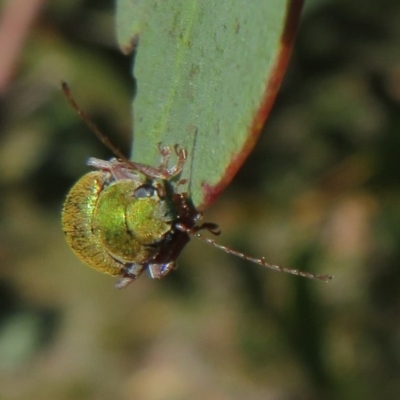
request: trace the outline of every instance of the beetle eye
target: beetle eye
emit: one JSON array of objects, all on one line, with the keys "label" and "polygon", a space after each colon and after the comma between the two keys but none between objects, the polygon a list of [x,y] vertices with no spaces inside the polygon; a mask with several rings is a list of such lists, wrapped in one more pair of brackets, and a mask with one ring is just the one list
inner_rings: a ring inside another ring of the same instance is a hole
[{"label": "beetle eye", "polygon": [[146,185],[141,186],[135,190],[134,195],[137,198],[142,198],[153,197],[156,193],[156,188],[148,184]]}]

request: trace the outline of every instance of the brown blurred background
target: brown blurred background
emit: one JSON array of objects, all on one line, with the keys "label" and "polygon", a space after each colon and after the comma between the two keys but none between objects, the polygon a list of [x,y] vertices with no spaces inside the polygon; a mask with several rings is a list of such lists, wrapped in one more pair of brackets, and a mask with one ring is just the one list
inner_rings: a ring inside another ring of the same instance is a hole
[{"label": "brown blurred background", "polygon": [[[399,399],[400,385],[400,2],[396,0],[310,0],[305,9],[290,67],[281,91],[258,146],[227,191],[206,214],[207,220],[218,222],[224,231],[219,241],[281,265],[335,275],[335,280],[328,284],[270,272],[192,240],[180,260],[180,268],[160,282],[144,276],[126,290],[114,290],[115,280],[84,267],[66,246],[60,226],[60,210],[66,192],[87,169],[85,162],[89,156],[108,158],[111,154],[97,141],[63,98],[59,86],[63,78],[71,84],[75,98],[114,143],[128,153],[132,84],[129,60],[115,48],[112,0],[34,0],[30,11],[25,0],[2,1],[0,80],[0,399],[229,400]],[[7,60],[16,53],[14,75],[3,77]],[[13,2],[13,24],[4,26],[4,16]],[[27,36],[21,48],[13,41],[28,25]]]}]

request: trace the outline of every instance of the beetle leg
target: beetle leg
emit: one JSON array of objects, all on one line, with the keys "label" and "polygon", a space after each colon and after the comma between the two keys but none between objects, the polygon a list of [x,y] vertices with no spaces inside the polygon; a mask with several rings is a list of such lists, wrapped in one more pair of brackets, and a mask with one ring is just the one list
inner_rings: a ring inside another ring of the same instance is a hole
[{"label": "beetle leg", "polygon": [[130,179],[136,182],[142,182],[141,177],[137,173],[132,170],[128,168],[129,165],[114,158],[109,161],[106,161],[92,157],[88,159],[87,164],[88,165],[100,170],[106,171],[112,174],[112,175],[115,180]]},{"label": "beetle leg", "polygon": [[187,152],[185,148],[181,148],[177,145],[174,146],[175,153],[177,157],[177,161],[175,165],[167,170],[169,177],[172,177],[179,174],[182,170],[185,162],[187,158]]},{"label": "beetle leg", "polygon": [[158,149],[161,156],[161,163],[158,169],[162,175],[162,179],[169,179],[178,174],[182,171],[183,166],[187,158],[187,152],[185,148],[181,148],[177,145],[174,146],[174,150],[177,157],[177,161],[175,165],[168,169],[168,165],[171,153],[171,148],[168,146],[162,147],[161,141],[158,145]]},{"label": "beetle leg", "polygon": [[109,161],[98,159],[93,157],[88,159],[87,164],[88,165],[101,170],[110,172],[115,180],[127,179],[131,179],[137,182],[142,180],[138,173],[144,174],[147,177],[153,179],[160,179],[167,180],[181,173],[185,162],[187,158],[187,150],[176,145],[174,146],[174,150],[177,157],[177,163],[168,169],[168,164],[171,153],[170,147],[162,147],[160,142],[158,148],[161,155],[161,163],[158,168],[143,164],[134,162],[127,160],[119,160],[114,158]]},{"label": "beetle leg", "polygon": [[161,163],[159,167],[160,170],[167,170],[168,168],[168,163],[170,158],[171,152],[171,150],[169,146],[163,147],[161,142],[160,141],[157,145],[159,153],[160,153],[161,157]]},{"label": "beetle leg", "polygon": [[116,288],[121,289],[126,287],[140,276],[144,268],[145,267],[141,264],[131,263],[133,264],[127,264],[129,265],[123,267],[122,272],[122,278],[120,278],[116,284]]},{"label": "beetle leg", "polygon": [[170,263],[160,264],[152,263],[148,265],[148,268],[151,278],[155,279],[159,279],[164,277],[165,276],[170,272],[177,267],[176,263],[174,262],[168,262]]},{"label": "beetle leg", "polygon": [[111,169],[112,162],[110,161],[102,160],[97,158],[91,157],[87,160],[87,165],[92,166],[97,169],[108,171],[112,170]]},{"label": "beetle leg", "polygon": [[174,146],[174,150],[177,157],[177,161],[175,165],[168,169],[168,164],[171,153],[170,147],[162,147],[160,142],[158,148],[161,155],[161,164],[157,167],[153,167],[148,165],[127,160],[121,160],[113,159],[109,161],[100,160],[95,158],[90,158],[87,163],[89,165],[99,169],[108,171],[112,173],[115,179],[132,179],[139,181],[141,178],[131,171],[137,171],[147,177],[147,178],[156,179],[168,180],[181,173],[185,162],[187,158],[187,150],[176,145]]}]

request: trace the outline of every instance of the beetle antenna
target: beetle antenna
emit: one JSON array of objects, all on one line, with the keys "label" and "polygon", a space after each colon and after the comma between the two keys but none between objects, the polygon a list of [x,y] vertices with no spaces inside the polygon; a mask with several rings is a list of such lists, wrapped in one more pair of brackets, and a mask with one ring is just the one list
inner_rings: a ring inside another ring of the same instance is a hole
[{"label": "beetle antenna", "polygon": [[188,188],[188,194],[191,195],[192,191],[192,179],[194,164],[195,151],[194,151],[196,147],[198,138],[198,128],[196,127],[194,132],[192,150],[192,156],[190,160],[189,170],[189,174],[188,183],[189,181]]},{"label": "beetle antenna", "polygon": [[328,282],[334,277],[330,275],[322,275],[301,271],[297,269],[292,269],[279,266],[267,263],[264,257],[258,258],[252,257],[244,253],[235,250],[223,245],[219,244],[212,239],[206,237],[198,233],[193,233],[194,236],[199,239],[206,243],[211,245],[229,254],[236,256],[245,260],[262,266],[273,270],[278,272],[282,272],[314,280],[318,280]]},{"label": "beetle antenna", "polygon": [[238,257],[245,260],[262,266],[273,270],[278,272],[282,272],[314,280],[318,280],[328,282],[334,277],[330,275],[320,275],[307,272],[301,271],[297,269],[291,269],[267,263],[264,257],[260,258],[252,257],[244,253],[235,250],[229,247],[219,244],[214,240],[206,237],[202,235],[195,229],[188,229],[181,224],[177,224],[178,229],[187,233],[201,240],[206,243],[211,245],[227,253]]},{"label": "beetle antenna", "polygon": [[66,81],[62,81],[62,90],[67,100],[70,104],[76,111],[80,117],[86,124],[89,128],[103,144],[111,150],[117,158],[130,162],[128,158],[115,146],[111,142],[104,133],[102,133],[98,127],[93,123],[87,115],[78,105],[72,96],[70,88]]}]

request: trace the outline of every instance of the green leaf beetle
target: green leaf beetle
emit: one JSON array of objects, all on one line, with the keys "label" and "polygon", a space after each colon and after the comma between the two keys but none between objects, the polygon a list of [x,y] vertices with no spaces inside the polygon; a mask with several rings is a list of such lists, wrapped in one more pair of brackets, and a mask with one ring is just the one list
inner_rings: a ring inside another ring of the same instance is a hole
[{"label": "green leaf beetle", "polygon": [[160,165],[156,167],[130,161],[114,147],[79,107],[72,97],[68,85],[63,81],[62,88],[68,101],[99,139],[112,150],[117,157],[108,161],[92,158],[88,159],[88,165],[97,169],[83,176],[72,188],[66,198],[62,213],[62,224],[67,242],[76,255],[87,265],[101,272],[120,277],[115,287],[123,288],[139,277],[143,271],[147,270],[152,278],[162,278],[176,267],[176,261],[183,249],[193,236],[230,254],[271,269],[313,279],[328,281],[333,277],[329,275],[318,275],[268,264],[264,258],[255,258],[222,245],[200,234],[200,230],[207,230],[216,236],[220,234],[218,225],[209,222],[201,223],[202,215],[194,206],[188,194],[180,189],[187,182],[181,179],[176,182],[171,178],[179,177],[187,157],[187,150],[176,145],[173,147],[177,162],[170,166],[171,148],[158,145],[161,159]]}]

